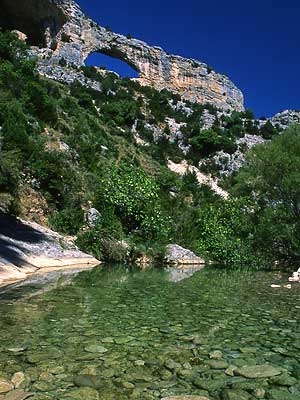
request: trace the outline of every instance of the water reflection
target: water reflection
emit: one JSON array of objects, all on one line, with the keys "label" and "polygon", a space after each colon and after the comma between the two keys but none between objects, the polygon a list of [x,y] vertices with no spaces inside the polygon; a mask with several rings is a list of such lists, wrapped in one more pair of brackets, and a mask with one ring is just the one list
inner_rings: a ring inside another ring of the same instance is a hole
[{"label": "water reflection", "polygon": [[196,273],[204,268],[204,264],[200,264],[198,265],[194,265],[188,266],[182,265],[184,266],[171,267],[167,269],[169,276],[170,281],[174,282],[178,282],[182,280],[186,279],[190,277]]}]

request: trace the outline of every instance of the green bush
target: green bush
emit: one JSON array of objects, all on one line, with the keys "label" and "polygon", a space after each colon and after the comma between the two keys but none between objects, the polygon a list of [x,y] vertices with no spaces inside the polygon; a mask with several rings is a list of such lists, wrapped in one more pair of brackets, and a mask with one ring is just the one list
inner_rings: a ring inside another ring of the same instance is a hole
[{"label": "green bush", "polygon": [[231,265],[235,265],[248,264],[253,261],[253,255],[250,247],[248,238],[243,236],[244,223],[246,222],[244,204],[233,200],[229,201],[219,201],[212,205],[206,204],[199,210],[196,221],[196,227],[198,234],[196,246],[199,253],[208,258],[221,263]]},{"label": "green bush", "polygon": [[169,230],[168,217],[164,215],[159,199],[159,188],[154,179],[147,175],[143,170],[136,166],[121,165],[117,167],[112,167],[105,177],[101,181],[101,188],[99,188],[98,199],[99,206],[104,203],[109,205],[114,208],[116,214],[122,222],[128,233],[138,230],[143,235],[148,238],[163,237],[167,237]]},{"label": "green bush", "polygon": [[78,208],[66,208],[56,213],[49,218],[49,222],[53,228],[61,233],[71,235],[75,235],[79,230],[82,226],[84,222],[84,213],[82,209]]},{"label": "green bush", "polygon": [[246,166],[241,170],[236,179],[236,183],[232,192],[243,200],[246,198],[249,203],[248,222],[249,230],[254,239],[253,243],[254,247],[272,259],[287,261],[294,261],[300,259],[300,141],[300,126],[296,125],[289,128],[271,141],[255,147],[249,152]]}]

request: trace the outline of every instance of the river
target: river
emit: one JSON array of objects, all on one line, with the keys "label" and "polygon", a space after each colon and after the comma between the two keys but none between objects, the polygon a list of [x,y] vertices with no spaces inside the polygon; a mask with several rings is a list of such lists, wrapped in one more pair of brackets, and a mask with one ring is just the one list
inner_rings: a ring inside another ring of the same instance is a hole
[{"label": "river", "polygon": [[263,398],[277,400],[295,400],[300,398],[300,285],[295,283],[291,288],[271,288],[270,284],[285,282],[289,276],[278,272],[230,271],[214,267],[206,268],[179,282],[170,282],[168,272],[154,269],[143,271],[131,271],[123,267],[97,268],[80,274],[66,285],[59,281],[47,291],[29,287],[0,295],[0,399],[10,399],[23,400],[32,392],[31,400],[118,400],[135,399],[152,400],[174,395],[195,395],[204,396],[211,400],[243,400]]}]

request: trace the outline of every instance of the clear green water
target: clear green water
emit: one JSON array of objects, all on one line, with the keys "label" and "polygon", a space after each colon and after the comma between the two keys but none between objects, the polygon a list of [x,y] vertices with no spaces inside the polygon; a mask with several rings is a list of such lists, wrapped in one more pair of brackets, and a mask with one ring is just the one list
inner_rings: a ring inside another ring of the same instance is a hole
[{"label": "clear green water", "polygon": [[[168,282],[166,272],[153,270],[127,273],[122,269],[107,271],[98,268],[78,275],[71,284],[34,297],[18,299],[1,298],[0,303],[0,376],[10,380],[15,372],[24,372],[25,380],[20,386],[34,393],[32,400],[57,399],[61,400],[82,399],[120,400],[133,399],[159,399],[166,396],[186,394],[205,395],[210,399],[241,400],[260,398],[287,400],[300,398],[300,285],[295,285],[290,289],[273,289],[268,286],[277,281],[286,282],[286,276],[279,277],[276,272],[231,272],[209,268],[199,272],[189,279],[176,283]],[[281,374],[274,377],[258,378],[246,378],[232,371],[237,367],[269,364],[281,370]]]}]

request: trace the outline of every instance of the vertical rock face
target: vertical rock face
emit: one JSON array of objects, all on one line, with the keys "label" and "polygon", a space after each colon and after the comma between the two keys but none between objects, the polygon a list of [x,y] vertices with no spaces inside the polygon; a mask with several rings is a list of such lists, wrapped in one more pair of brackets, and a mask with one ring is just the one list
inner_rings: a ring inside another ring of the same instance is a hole
[{"label": "vertical rock face", "polygon": [[14,29],[24,32],[27,36],[29,44],[35,47],[35,51],[44,59],[41,64],[45,66],[50,64],[54,65],[62,58],[70,65],[80,67],[91,53],[98,52],[123,60],[135,69],[139,75],[139,83],[146,85],[150,85],[160,90],[165,88],[181,95],[186,99],[201,103],[209,103],[221,109],[242,111],[244,109],[242,92],[225,76],[212,71],[207,65],[198,61],[168,54],[162,48],[149,46],[144,42],[117,34],[102,27],[86,16],[75,2],[71,0],[0,0],[1,9],[0,24],[3,28]]}]

